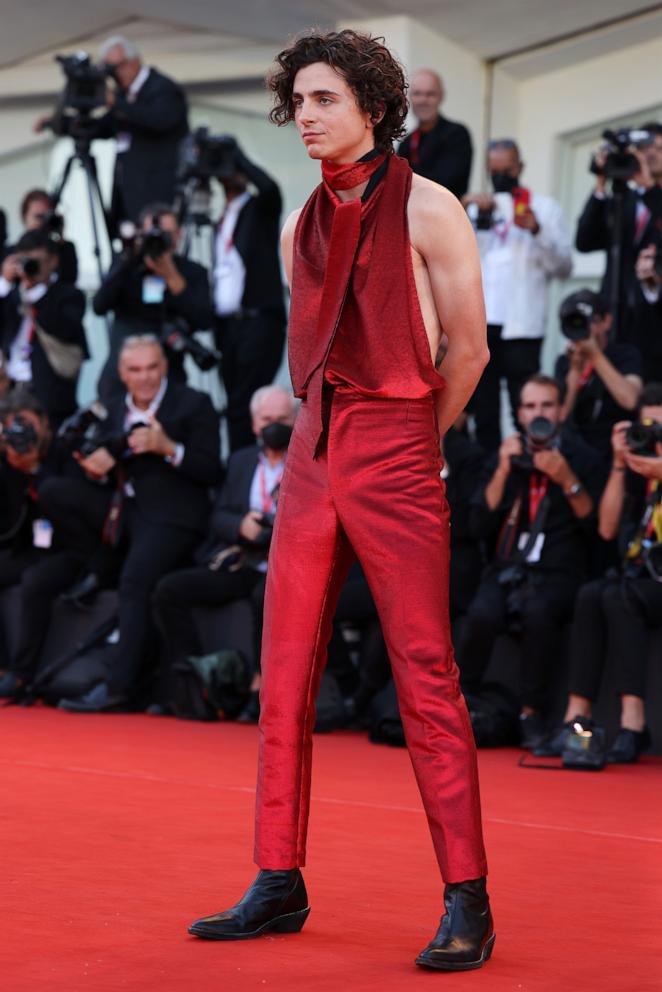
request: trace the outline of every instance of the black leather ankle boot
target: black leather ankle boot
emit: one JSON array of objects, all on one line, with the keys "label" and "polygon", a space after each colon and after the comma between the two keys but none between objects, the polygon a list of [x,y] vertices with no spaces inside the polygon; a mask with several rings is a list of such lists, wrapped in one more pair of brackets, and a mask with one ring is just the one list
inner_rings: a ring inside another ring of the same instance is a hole
[{"label": "black leather ankle boot", "polygon": [[424,949],[416,960],[416,965],[437,970],[458,971],[478,969],[490,958],[495,940],[495,936],[485,877],[477,879],[446,885],[444,893],[445,914],[442,918],[439,930],[429,945]]},{"label": "black leather ankle boot", "polygon": [[205,939],[226,940],[251,939],[267,932],[292,933],[300,931],[310,911],[303,878],[299,869],[287,870],[261,870],[256,879],[238,904],[223,912],[196,920],[189,928],[189,933]]}]

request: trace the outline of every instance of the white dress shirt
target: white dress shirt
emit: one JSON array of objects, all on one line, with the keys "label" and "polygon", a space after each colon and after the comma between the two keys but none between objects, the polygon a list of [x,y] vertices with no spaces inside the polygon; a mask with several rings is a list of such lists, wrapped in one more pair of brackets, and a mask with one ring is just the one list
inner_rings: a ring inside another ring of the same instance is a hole
[{"label": "white dress shirt", "polygon": [[[564,278],[570,275],[572,267],[571,243],[565,216],[559,204],[550,197],[534,193],[531,196],[531,208],[541,229],[535,235],[514,225],[513,197],[507,193],[498,193],[494,195],[495,203],[492,227],[488,230],[475,230],[480,253],[487,323],[502,326],[501,339],[539,339],[544,337],[547,320],[548,287],[552,278]],[[468,216],[475,223],[478,211],[476,203],[468,207]]]},{"label": "white dress shirt", "polygon": [[234,234],[239,214],[244,206],[251,198],[251,194],[247,191],[229,201],[217,230],[215,246],[214,291],[215,312],[222,317],[235,313],[240,309],[245,287],[246,270],[242,259],[234,244]]},{"label": "white dress shirt", "polygon": [[[9,378],[15,382],[30,382],[32,378],[31,356],[32,350],[32,339],[34,332],[34,322],[32,317],[27,311],[22,320],[17,333],[12,342],[9,349],[9,357],[6,367]],[[56,281],[57,277],[54,273],[50,283],[40,283],[27,289],[21,289],[20,293],[22,303],[27,307],[33,305],[43,298],[51,284]],[[4,276],[0,276],[0,298],[7,297],[14,287]]]}]

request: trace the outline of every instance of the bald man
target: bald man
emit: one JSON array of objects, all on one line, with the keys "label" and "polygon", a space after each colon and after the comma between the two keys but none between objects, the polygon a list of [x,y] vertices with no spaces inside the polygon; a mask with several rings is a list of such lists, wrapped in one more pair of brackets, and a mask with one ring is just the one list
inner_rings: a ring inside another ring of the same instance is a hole
[{"label": "bald man", "polygon": [[418,122],[417,128],[403,140],[398,149],[398,154],[407,159],[414,172],[447,188],[459,198],[465,195],[468,189],[472,158],[472,144],[469,132],[463,124],[446,119],[439,113],[445,94],[442,78],[434,71],[429,69],[419,69],[411,77],[409,96],[412,110]]}]

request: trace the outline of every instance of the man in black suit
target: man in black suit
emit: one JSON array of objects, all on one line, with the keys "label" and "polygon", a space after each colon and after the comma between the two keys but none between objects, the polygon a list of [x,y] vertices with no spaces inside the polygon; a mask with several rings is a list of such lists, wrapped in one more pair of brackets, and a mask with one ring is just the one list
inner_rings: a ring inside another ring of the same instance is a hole
[{"label": "man in black suit", "polygon": [[127,339],[120,354],[120,374],[127,392],[110,403],[104,433],[106,439],[90,456],[77,458],[89,480],[51,480],[40,493],[50,519],[67,534],[70,547],[85,554],[92,568],[107,564],[107,548],[123,553],[118,585],[120,638],[107,683],[98,685],[82,700],[69,702],[65,708],[84,711],[103,709],[130,695],[149,646],[151,592],[161,576],[187,560],[205,533],[210,506],[209,491],[221,478],[218,418],[207,395],[168,380],[166,360],[160,343],[153,336],[145,335]]},{"label": "man in black suit", "polygon": [[230,457],[226,478],[217,498],[211,517],[211,536],[197,554],[198,566],[168,574],[158,583],[153,600],[157,623],[162,633],[164,671],[169,672],[176,661],[198,652],[198,636],[192,617],[192,609],[197,606],[220,606],[237,599],[251,598],[255,615],[255,653],[256,667],[251,687],[252,697],[240,719],[253,721],[258,718],[259,662],[267,559],[278,488],[284,471],[287,450],[296,412],[295,402],[291,393],[280,386],[264,386],[255,393],[251,401],[252,425],[256,442],[235,452]]},{"label": "man in black suit", "polygon": [[187,103],[183,89],[170,78],[143,64],[136,46],[121,35],[107,38],[100,48],[100,61],[111,69],[117,86],[109,98],[110,110],[105,122],[106,135],[117,137],[117,146],[111,215],[115,224],[124,219],[136,220],[145,205],[156,200],[173,202],[180,143],[188,132]]},{"label": "man in black suit", "polygon": [[89,357],[83,324],[85,301],[83,294],[72,285],[61,282],[57,277],[58,252],[57,243],[41,230],[23,234],[12,253],[4,259],[0,281],[0,342],[9,377],[14,383],[29,387],[40,401],[55,428],[76,409],[76,391],[80,369],[84,360]]},{"label": "man in black suit", "polygon": [[[635,268],[640,251],[655,241],[658,233],[660,187],[662,183],[662,125],[652,123],[643,126],[651,134],[652,140],[647,146],[633,151],[641,166],[624,193],[623,224],[621,243],[621,276],[619,288],[620,308],[615,315],[618,339],[630,342],[640,348],[644,362],[644,377],[650,379],[646,371],[646,357],[649,352],[657,356],[662,350],[657,342],[650,339],[662,337],[662,331],[656,324],[656,315],[647,309]],[[610,251],[613,233],[613,198],[608,191],[606,175],[598,173],[595,188],[587,201],[578,222],[575,242],[577,250],[584,253],[595,251]],[[612,259],[609,253],[600,294],[612,305]],[[595,157],[596,167],[602,171],[607,153],[602,149]]]},{"label": "man in black suit", "polygon": [[[140,229],[133,246],[129,247],[115,260],[93,299],[93,309],[99,316],[114,311],[114,320],[110,330],[109,355],[98,382],[98,394],[104,402],[125,391],[118,375],[118,357],[124,340],[132,335],[150,333],[162,339],[168,328],[174,328],[176,345],[182,345],[177,329],[188,335],[211,327],[214,319],[207,271],[201,264],[176,253],[181,233],[177,217],[169,204],[150,203],[140,213]],[[182,383],[186,381],[183,353],[164,340],[170,380]],[[141,249],[142,236],[156,227],[164,234],[165,240],[161,247]]]},{"label": "man in black suit", "polygon": [[417,129],[403,140],[398,149],[398,154],[408,160],[414,172],[446,187],[460,199],[468,191],[473,153],[470,133],[463,124],[449,120],[439,114],[439,110],[445,95],[443,83],[439,75],[431,69],[420,69],[412,76],[409,96],[412,110],[418,121]]},{"label": "man in black suit", "polygon": [[[272,382],[281,363],[285,338],[285,314],[279,254],[280,219],[282,200],[278,185],[270,176],[247,158],[240,148],[235,146],[235,174],[219,178],[227,196],[225,210],[218,224],[215,243],[214,280],[214,304],[216,315],[216,342],[223,355],[222,377],[227,397],[227,420],[231,451],[254,443],[249,403],[254,391]],[[256,191],[249,192],[249,183]]]}]

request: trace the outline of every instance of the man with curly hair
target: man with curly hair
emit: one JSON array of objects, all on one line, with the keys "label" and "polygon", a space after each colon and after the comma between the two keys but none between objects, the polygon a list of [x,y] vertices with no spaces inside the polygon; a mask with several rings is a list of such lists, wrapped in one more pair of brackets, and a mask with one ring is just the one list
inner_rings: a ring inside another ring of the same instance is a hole
[{"label": "man with curly hair", "polygon": [[[479,261],[473,233],[460,204],[446,189],[413,174],[407,162],[392,153],[393,141],[402,134],[407,108],[403,70],[379,39],[349,30],[305,35],[280,54],[269,84],[276,99],[271,118],[280,124],[294,120],[309,156],[322,162],[322,181],[303,208],[288,218],[281,240],[292,297],[289,333],[289,360],[294,392],[303,400],[288,452],[270,556],[265,611],[255,854],[260,873],[242,900],[228,911],[195,921],[189,932],[207,939],[244,939],[264,933],[300,931],[310,911],[301,871],[305,858],[315,703],[338,595],[355,555],[359,558],[377,605],[393,669],[407,742],[445,885],[445,912],[436,935],[416,962],[442,971],[478,968],[490,957],[494,936],[486,884],[475,746],[453,654],[448,616],[449,515],[441,478],[440,438],[465,406],[488,359]],[[443,333],[446,337],[442,379],[433,364]]]}]

